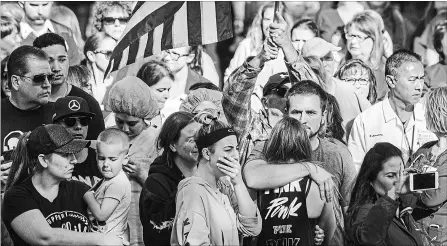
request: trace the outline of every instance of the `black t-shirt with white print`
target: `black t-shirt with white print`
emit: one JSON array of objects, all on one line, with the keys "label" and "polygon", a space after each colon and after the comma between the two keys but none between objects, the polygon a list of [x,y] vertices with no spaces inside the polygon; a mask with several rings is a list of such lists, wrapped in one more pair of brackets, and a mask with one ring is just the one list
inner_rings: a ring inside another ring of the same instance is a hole
[{"label": "black t-shirt with white print", "polygon": [[312,221],[308,218],[306,199],[308,191],[310,187],[310,181],[309,176],[292,182],[280,188],[258,192],[258,204],[263,221],[263,227],[261,232],[258,237],[257,245],[279,245],[302,246],[310,246],[314,245],[312,225]]},{"label": "black t-shirt with white print", "polygon": [[9,98],[5,98],[1,100],[1,135],[2,145],[1,154],[5,151],[12,150],[16,148],[18,141],[19,137],[24,133],[33,130],[39,126],[52,123],[52,116],[54,111],[53,107],[53,103],[49,102],[48,104],[43,105],[36,109],[30,110],[21,110],[17,108],[10,102]]},{"label": "black t-shirt with white print", "polygon": [[33,184],[30,177],[18,185],[11,188],[5,193],[3,207],[2,215],[5,225],[9,232],[15,246],[25,245],[29,245],[17,235],[11,226],[11,222],[20,215],[28,211],[36,209],[42,213],[49,225],[53,228],[63,228],[69,230],[80,232],[91,232],[91,224],[88,218],[87,211],[87,206],[84,201],[83,197],[89,188],[86,184],[78,181],[64,181],[60,182],[58,196],[51,202],[43,197],[36,189]]},{"label": "black t-shirt with white print", "polygon": [[103,178],[103,177],[97,165],[96,155],[96,151],[92,148],[88,147],[88,155],[85,161],[81,163],[78,163],[74,165],[74,170],[72,175],[72,179],[80,181],[90,186],[91,187],[96,183]]}]

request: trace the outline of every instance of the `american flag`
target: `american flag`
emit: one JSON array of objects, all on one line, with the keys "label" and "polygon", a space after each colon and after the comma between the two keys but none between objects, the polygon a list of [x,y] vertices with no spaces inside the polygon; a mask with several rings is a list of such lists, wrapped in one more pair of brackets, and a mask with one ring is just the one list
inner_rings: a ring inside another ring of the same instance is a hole
[{"label": "american flag", "polygon": [[164,50],[182,47],[208,44],[217,42],[233,37],[231,3],[229,2],[190,2],[182,1],[160,2],[149,1],[145,2],[140,1],[135,6],[131,17],[122,36],[119,41],[112,54],[105,75],[107,77],[109,73],[121,70],[127,71],[128,67],[135,63],[140,63],[148,57],[159,54]]}]

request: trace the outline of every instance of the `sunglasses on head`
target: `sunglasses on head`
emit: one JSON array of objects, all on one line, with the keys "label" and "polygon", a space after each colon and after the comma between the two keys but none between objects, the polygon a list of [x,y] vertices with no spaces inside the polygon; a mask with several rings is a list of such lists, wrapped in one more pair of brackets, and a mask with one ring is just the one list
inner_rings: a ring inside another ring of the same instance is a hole
[{"label": "sunglasses on head", "polygon": [[62,120],[67,127],[71,127],[75,126],[78,121],[83,126],[88,126],[91,120],[91,117],[69,117]]},{"label": "sunglasses on head", "polygon": [[116,23],[116,20],[118,20],[121,25],[124,25],[128,23],[129,18],[122,17],[118,18],[112,17],[104,17],[102,20],[103,24],[108,25],[112,25]]},{"label": "sunglasses on head", "polygon": [[47,79],[49,83],[52,84],[55,78],[55,75],[53,74],[40,74],[30,77],[22,75],[17,75],[17,76],[30,79],[36,84],[43,84]]}]

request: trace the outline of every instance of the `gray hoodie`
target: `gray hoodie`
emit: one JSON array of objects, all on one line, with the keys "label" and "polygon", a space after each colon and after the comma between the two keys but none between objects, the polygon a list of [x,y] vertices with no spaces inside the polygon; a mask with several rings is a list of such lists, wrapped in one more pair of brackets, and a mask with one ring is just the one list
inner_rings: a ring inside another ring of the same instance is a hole
[{"label": "gray hoodie", "polygon": [[171,236],[171,245],[226,245],[230,246],[239,245],[239,239],[238,230],[245,236],[255,236],[259,234],[262,228],[262,219],[258,210],[255,217],[246,217],[239,214],[236,195],[230,182],[225,179],[218,183],[220,192],[215,192],[207,182],[201,178],[197,177],[190,177],[183,180],[179,183],[176,201],[176,215]]}]

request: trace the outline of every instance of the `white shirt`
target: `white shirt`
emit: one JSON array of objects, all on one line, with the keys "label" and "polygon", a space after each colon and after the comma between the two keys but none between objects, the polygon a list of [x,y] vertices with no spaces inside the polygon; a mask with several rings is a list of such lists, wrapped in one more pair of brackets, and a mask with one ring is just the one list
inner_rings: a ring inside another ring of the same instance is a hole
[{"label": "white shirt", "polygon": [[33,29],[29,24],[25,22],[21,22],[20,25],[20,30],[22,38],[25,39],[32,33],[34,33],[35,36],[38,37],[48,32],[49,31],[53,33],[55,33],[55,30],[50,20],[48,19],[47,19],[44,24],[44,28],[42,30],[38,32]]},{"label": "white shirt", "polygon": [[418,102],[414,107],[413,117],[411,117],[405,129],[401,121],[391,106],[387,96],[383,101],[374,105],[356,117],[353,124],[348,143],[348,147],[352,155],[354,163],[358,172],[366,152],[372,148],[377,142],[387,142],[392,144],[403,151],[404,161],[407,161],[409,156],[413,153],[425,143],[437,139],[435,135],[427,129],[424,114],[424,105]]}]

